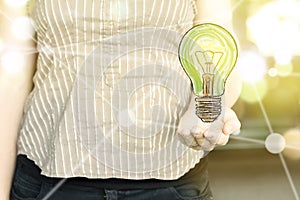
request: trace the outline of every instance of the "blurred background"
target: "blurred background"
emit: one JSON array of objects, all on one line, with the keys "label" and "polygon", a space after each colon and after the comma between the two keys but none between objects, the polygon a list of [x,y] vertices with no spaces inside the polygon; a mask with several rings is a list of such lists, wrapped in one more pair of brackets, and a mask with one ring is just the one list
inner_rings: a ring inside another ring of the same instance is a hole
[{"label": "blurred background", "polygon": [[233,27],[240,44],[240,53],[237,68],[243,80],[243,86],[241,95],[234,107],[242,123],[242,127],[240,135],[232,137],[228,145],[218,149],[211,153],[209,162],[211,182],[216,199],[225,200],[247,199],[294,200],[299,200],[300,194],[300,98],[300,0],[232,0]]},{"label": "blurred background", "polygon": [[[239,42],[240,49],[238,62],[236,66],[243,80],[243,86],[241,95],[234,107],[242,123],[241,134],[232,137],[228,145],[218,148],[209,155],[210,159],[209,164],[212,188],[217,200],[267,200],[299,200],[300,195],[300,0],[232,0],[232,18],[235,35]],[[5,23],[7,30],[1,31],[0,40],[0,58],[1,66],[0,73],[14,73],[23,69],[26,63],[24,55],[18,46],[23,43],[27,43],[33,35],[31,20],[25,14],[24,7],[28,0],[2,0],[0,5],[1,23]],[[10,35],[11,41],[3,41],[4,35]],[[5,12],[9,12],[9,20]],[[11,48],[6,48],[8,43]]]}]

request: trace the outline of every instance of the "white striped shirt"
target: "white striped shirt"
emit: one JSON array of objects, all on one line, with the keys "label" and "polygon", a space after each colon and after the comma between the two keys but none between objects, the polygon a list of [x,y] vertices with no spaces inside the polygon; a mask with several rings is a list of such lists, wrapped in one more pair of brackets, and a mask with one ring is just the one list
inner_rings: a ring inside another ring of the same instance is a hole
[{"label": "white striped shirt", "polygon": [[84,0],[36,0],[32,15],[37,31],[39,53],[37,63],[37,71],[34,77],[35,86],[26,103],[19,137],[18,154],[25,154],[41,168],[42,174],[53,177],[72,177],[81,176],[91,178],[108,178],[145,179],[149,178],[172,179],[180,177],[199,162],[203,152],[190,149],[181,143],[176,135],[176,128],[179,120],[186,109],[191,97],[190,81],[182,69],[177,56],[178,45],[183,34],[191,27],[195,12],[194,0]]}]

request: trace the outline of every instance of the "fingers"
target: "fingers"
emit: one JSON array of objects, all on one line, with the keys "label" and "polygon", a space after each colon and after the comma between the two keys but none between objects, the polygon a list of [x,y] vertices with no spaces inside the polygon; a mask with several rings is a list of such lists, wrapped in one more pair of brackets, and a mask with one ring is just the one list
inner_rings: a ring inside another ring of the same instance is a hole
[{"label": "fingers", "polygon": [[229,135],[224,135],[226,134],[221,133],[216,144],[218,146],[222,146],[227,144],[229,140]]},{"label": "fingers", "polygon": [[221,132],[216,143],[216,146],[222,146],[227,144],[229,140],[229,135],[233,134],[237,134],[240,132],[241,124],[235,112],[231,109],[227,107],[225,108],[224,119],[224,125],[223,123],[222,134]]},{"label": "fingers", "polygon": [[184,129],[182,130],[177,132],[177,136],[178,135],[181,142],[187,146],[196,146],[196,144],[194,144],[195,141],[193,136],[190,134],[190,130],[186,129]]},{"label": "fingers", "polygon": [[202,132],[200,127],[195,127],[191,129],[191,134],[194,138],[195,142],[196,140],[197,146],[193,148],[197,150],[202,150],[203,148],[204,136],[203,132]]},{"label": "fingers", "polygon": [[[224,108],[224,119],[221,118],[212,123],[213,124],[200,122],[199,123],[200,119],[194,120],[196,119],[190,120],[190,118],[185,118],[179,123],[179,127],[177,133],[178,136],[181,142],[192,149],[199,150],[211,151],[217,146],[222,146],[227,144],[229,140],[229,135],[239,133],[241,124],[236,115],[234,111],[229,108]],[[197,125],[192,127],[192,123],[193,124]]]},{"label": "fingers", "polygon": [[224,116],[224,125],[222,131],[225,135],[235,134],[235,135],[239,134],[241,126],[241,124],[236,114],[232,109],[228,108],[226,108]]},{"label": "fingers", "polygon": [[201,132],[199,127],[195,127],[190,130],[188,129],[181,130],[180,132],[177,132],[179,138],[182,143],[191,148],[195,150],[200,150],[211,151],[217,146],[226,145],[229,139],[229,135],[226,135],[222,133],[219,133],[217,139],[213,139],[211,138],[205,137],[205,133]]},{"label": "fingers", "polygon": [[194,126],[193,128],[189,129],[184,129],[180,131],[177,132],[179,138],[182,143],[191,148],[195,150],[199,150],[212,151],[215,147],[216,144],[215,144],[210,140],[207,138],[205,138],[205,134],[208,130],[208,128],[204,129],[203,130],[203,126]]},{"label": "fingers", "polygon": [[214,122],[211,125],[210,129],[205,134],[204,132],[204,137],[212,144],[216,146],[222,146],[227,144],[229,140],[229,135],[239,133],[240,131],[241,124],[237,117],[237,116],[233,110],[227,107],[225,108],[224,109],[224,114],[223,119],[218,119]]},{"label": "fingers", "polygon": [[202,131],[201,127],[196,126],[190,129],[183,129],[177,132],[177,134],[181,142],[187,146],[193,149],[198,150],[203,150],[202,146],[204,139],[203,131]]}]

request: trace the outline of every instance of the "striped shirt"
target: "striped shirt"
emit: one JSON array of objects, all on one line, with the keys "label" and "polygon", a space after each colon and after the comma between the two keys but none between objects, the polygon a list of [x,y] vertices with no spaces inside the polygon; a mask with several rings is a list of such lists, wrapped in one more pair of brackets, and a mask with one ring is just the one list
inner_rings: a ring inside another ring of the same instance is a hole
[{"label": "striped shirt", "polygon": [[39,55],[37,61],[37,70],[34,77],[34,87],[25,104],[23,121],[21,125],[18,146],[18,154],[25,154],[41,168],[42,174],[52,177],[72,177],[81,176],[91,178],[110,178],[143,179],[154,178],[168,180],[180,177],[199,162],[203,153],[187,147],[180,142],[176,135],[177,124],[189,104],[191,96],[190,82],[179,62],[177,52],[181,37],[191,26],[196,11],[194,0],[109,0],[65,0],[36,0],[31,15],[34,21],[37,34]]}]

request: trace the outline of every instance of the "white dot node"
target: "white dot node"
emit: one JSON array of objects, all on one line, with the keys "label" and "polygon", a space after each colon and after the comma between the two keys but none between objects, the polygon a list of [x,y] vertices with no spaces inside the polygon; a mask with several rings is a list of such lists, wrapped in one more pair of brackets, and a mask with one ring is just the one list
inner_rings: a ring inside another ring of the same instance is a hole
[{"label": "white dot node", "polygon": [[20,40],[27,40],[32,39],[32,38],[34,34],[34,26],[31,18],[24,16],[16,18],[14,21],[13,21],[11,29],[12,29],[12,34],[13,32],[14,37]]},{"label": "white dot node", "polygon": [[130,116],[130,111],[127,109],[125,109],[119,112],[119,125],[123,127],[129,127],[133,125],[133,123]]},{"label": "white dot node", "polygon": [[284,149],[286,144],[284,137],[280,134],[276,133],[271,133],[267,138],[265,142],[265,146],[268,151],[273,154],[277,154],[281,153]]},{"label": "white dot node", "polygon": [[53,55],[54,50],[53,50],[51,46],[45,45],[46,46],[42,46],[39,50],[42,54],[42,52],[45,54],[50,56]]},{"label": "white dot node", "polygon": [[275,68],[271,68],[271,70],[270,68],[268,72],[269,76],[274,77],[276,77],[278,74],[278,70]]}]

